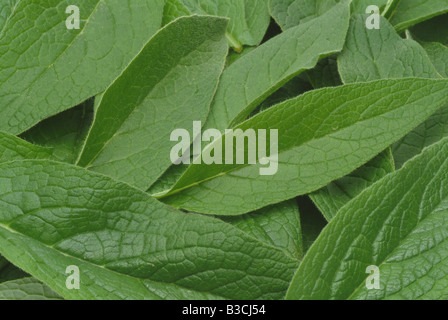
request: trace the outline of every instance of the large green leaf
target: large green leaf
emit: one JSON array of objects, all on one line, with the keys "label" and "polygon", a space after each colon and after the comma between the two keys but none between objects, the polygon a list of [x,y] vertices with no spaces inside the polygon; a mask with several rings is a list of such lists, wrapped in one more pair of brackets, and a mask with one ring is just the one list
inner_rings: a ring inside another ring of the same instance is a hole
[{"label": "large green leaf", "polygon": [[389,148],[363,166],[346,176],[331,183],[325,187],[309,195],[312,200],[327,220],[330,221],[342,207],[357,196],[365,189],[377,181],[395,170],[394,160],[390,148]]},{"label": "large green leaf", "polygon": [[16,8],[16,6],[19,1],[20,0],[3,0],[0,4],[0,30],[2,30],[6,24],[6,23],[11,15],[12,15]]},{"label": "large green leaf", "polygon": [[[67,164],[36,160],[11,162],[0,165],[0,253],[16,265],[48,285],[54,290],[66,298],[83,299],[144,299],[192,299],[215,298],[246,299],[281,299],[298,264],[279,249],[264,244],[234,227],[215,218],[183,213],[170,209],[144,193],[104,176]],[[67,290],[65,268],[73,265],[79,268],[81,281],[79,290]]]},{"label": "large green leaf", "polygon": [[167,0],[164,16],[164,22],[167,23],[178,17],[191,14],[212,15],[226,17],[230,19],[226,35],[230,46],[240,53],[243,45],[255,46],[261,42],[269,25],[270,19],[267,3],[268,0],[228,0],[224,1],[220,0]]},{"label": "large green leaf", "polygon": [[0,284],[0,300],[62,300],[62,298],[50,288],[36,279],[27,277],[27,278],[19,279]]},{"label": "large green leaf", "polygon": [[[413,40],[403,39],[397,35],[392,26],[382,17],[380,30],[374,29],[370,30],[366,29],[364,23],[366,16],[354,16],[345,47],[338,60],[341,77],[347,82],[360,81],[367,81],[375,79],[399,78],[410,77],[441,78],[440,74],[436,70],[427,53],[422,46]],[[448,130],[448,107],[443,107],[434,114],[425,122],[393,146],[393,151],[396,167],[400,168],[406,161],[418,154],[427,146],[440,140]]]},{"label": "large green leaf", "polygon": [[394,14],[391,19],[391,22],[399,32],[400,32],[421,22],[443,14],[448,12],[448,1],[444,0],[402,0],[399,5],[396,9]]},{"label": "large green leaf", "polygon": [[[23,0],[18,2],[15,10],[4,29],[0,33],[0,117],[0,130],[16,134],[24,131],[44,119],[50,116],[77,105],[105,89],[139,51],[152,35],[161,27],[164,0],[146,0],[140,1],[120,0]],[[66,8],[70,5],[77,5],[80,10],[80,29],[67,29],[66,24],[67,15]]]},{"label": "large green leaf", "polygon": [[[325,229],[306,256],[295,276],[288,292],[287,298],[294,299],[448,299],[448,293],[448,140],[445,139],[425,150],[423,154],[407,163],[401,170],[389,175],[368,189],[340,211]],[[380,289],[368,290],[366,286],[366,270],[367,266],[378,266],[380,274]]]},{"label": "large green leaf", "polygon": [[[283,30],[285,30],[307,22],[321,16],[336,5],[336,4],[341,2],[341,0],[270,0],[270,13]],[[354,0],[352,3],[352,13],[366,13],[366,9],[371,5],[376,5],[381,8],[384,8],[388,0]]]},{"label": "large green leaf", "polygon": [[[344,83],[361,82],[382,79],[391,79],[411,77],[434,78],[439,78],[435,69],[422,47],[415,41],[403,39],[398,35],[392,25],[384,18],[380,18],[380,29],[366,29],[365,22],[369,15],[355,15],[352,19],[344,48],[338,58],[338,64],[339,72]],[[367,187],[395,169],[394,160],[389,148],[370,162],[342,179],[333,182],[324,188],[310,195],[311,198],[319,208],[328,221],[332,219],[341,207],[355,197]],[[409,136],[403,139],[408,140]]]},{"label": "large green leaf", "polygon": [[236,61],[225,70],[222,76],[206,126],[212,128],[223,130],[244,120],[258,106],[268,97],[294,77],[305,70],[313,68],[320,59],[342,50],[343,45],[349,21],[349,1],[344,1],[319,18],[291,29],[275,37]]},{"label": "large green leaf", "polygon": [[238,228],[262,242],[281,249],[290,256],[295,259],[301,259],[303,256],[303,250],[300,217],[295,199],[261,209],[255,212],[239,216],[234,216],[222,217],[222,220]]},{"label": "large green leaf", "polygon": [[93,101],[89,100],[74,108],[70,109],[45,120],[21,135],[22,138],[37,145],[48,147],[53,149],[52,159],[73,164],[77,159],[84,142],[93,119]]},{"label": "large green leaf", "polygon": [[170,155],[170,135],[175,128],[192,128],[193,121],[205,121],[216,89],[219,77],[224,67],[228,47],[224,36],[227,24],[226,19],[208,16],[192,16],[180,18],[159,31],[115,82],[105,92],[96,111],[94,123],[90,131],[78,164],[93,170],[129,183],[146,191],[171,164]]},{"label": "large green leaf", "polygon": [[[208,214],[233,215],[241,214],[303,194],[310,193],[347,174],[366,163],[425,120],[445,103],[448,97],[448,80],[414,79],[384,80],[323,89],[312,91],[273,107],[236,127],[242,130],[278,129],[278,161],[272,158],[271,165],[278,163],[278,171],[273,175],[260,175],[260,169],[267,166],[260,164],[258,157],[256,165],[227,164],[192,164],[170,192],[158,196],[165,202],[175,207]],[[222,140],[232,135],[228,133],[208,146],[206,152],[225,144]],[[247,142],[243,150],[247,154]]]}]

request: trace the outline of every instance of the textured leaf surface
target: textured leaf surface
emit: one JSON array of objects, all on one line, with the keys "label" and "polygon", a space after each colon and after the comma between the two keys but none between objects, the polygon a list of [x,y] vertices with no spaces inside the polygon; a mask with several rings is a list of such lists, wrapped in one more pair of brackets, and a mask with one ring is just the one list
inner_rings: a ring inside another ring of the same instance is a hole
[{"label": "textured leaf surface", "polygon": [[52,148],[52,159],[73,164],[76,162],[87,135],[89,129],[93,119],[93,101],[89,100],[82,104],[45,120],[21,135],[22,138],[36,145]]},{"label": "textured leaf surface", "polygon": [[326,14],[312,22],[295,27],[272,39],[233,63],[223,74],[212,106],[210,115],[207,121],[206,127],[223,130],[242,121],[271,94],[281,87],[294,77],[305,70],[313,68],[320,59],[333,53],[339,52],[342,48],[348,27],[349,15],[349,3],[345,1],[336,6]]},{"label": "textured leaf surface", "polygon": [[337,60],[335,55],[322,60],[318,63],[314,69],[307,71],[307,75],[312,85],[316,89],[327,87],[338,86],[343,84],[340,78],[338,71]]},{"label": "textured leaf surface", "polygon": [[327,186],[310,195],[310,197],[328,221],[332,219],[341,208],[372,184],[395,170],[395,167],[392,154],[390,148],[376,157],[365,165],[346,176],[331,183]]},{"label": "textured leaf surface", "polygon": [[[85,0],[81,1],[65,0],[22,0],[17,3],[16,9],[5,27],[0,33],[0,111],[0,130],[15,134],[21,133],[45,118],[77,105],[104,90],[140,50],[145,42],[160,28],[163,11],[163,0],[132,2],[128,0]],[[70,16],[64,12],[69,5],[76,5],[80,8],[81,22],[80,29],[69,30],[66,26],[66,19]]]},{"label": "textured leaf surface", "polygon": [[4,282],[5,282],[22,278],[26,277],[30,277],[26,273],[13,265],[5,260],[3,267],[1,263],[0,264],[0,284]]},{"label": "textured leaf surface", "polygon": [[391,20],[391,22],[399,32],[402,31],[419,23],[445,13],[448,12],[448,1],[444,0],[402,0],[396,10]]},{"label": "textured leaf surface", "polygon": [[[368,189],[340,211],[323,232],[306,256],[295,276],[287,295],[291,299],[448,299],[448,277],[448,200],[448,140],[446,139],[425,150],[423,154],[409,162],[399,171],[389,175]],[[365,284],[367,276],[366,268],[371,265],[380,267],[380,290],[367,290]]]},{"label": "textured leaf surface", "polygon": [[[109,178],[70,165],[45,161],[20,161],[0,165],[1,192],[0,197],[0,253],[13,263],[47,284],[54,290],[66,298],[91,299],[100,297],[104,299],[193,299],[216,298],[247,299],[279,299],[283,297],[297,263],[278,249],[264,244],[226,223],[214,218],[183,213],[169,209],[146,194]],[[67,290],[65,269],[72,264],[80,268],[81,290]]]},{"label": "textured leaf surface", "polygon": [[428,42],[438,42],[447,46],[448,46],[448,14],[445,14],[424,22],[417,25],[411,29],[413,35],[414,35],[418,38]]},{"label": "textured leaf surface", "polygon": [[261,42],[266,31],[269,25],[270,19],[267,3],[268,0],[228,0],[224,1],[220,0],[167,0],[167,5],[165,9],[165,23],[183,15],[195,14],[206,15],[213,15],[222,17],[226,17],[230,19],[226,35],[230,46],[234,48],[238,51],[241,51],[243,45],[256,46]]},{"label": "textured leaf surface", "polygon": [[0,31],[4,27],[7,21],[14,11],[19,0],[3,0],[0,4]]},{"label": "textured leaf surface", "polygon": [[380,25],[380,29],[372,29],[370,30],[365,27],[365,21],[368,15],[355,15],[352,20],[344,49],[338,58],[338,66],[341,77],[344,83],[349,83],[367,81],[382,79],[415,77],[428,78],[438,78],[437,72],[422,47],[415,41],[401,38],[390,24],[385,18],[381,18]]},{"label": "textured leaf surface", "polygon": [[443,77],[448,78],[448,47],[440,43],[430,42],[425,42],[421,44],[425,50],[436,69],[439,74]]},{"label": "textured leaf surface", "polygon": [[61,297],[47,286],[36,279],[32,278],[24,278],[0,284],[0,300],[62,300],[62,297]]},{"label": "textured leaf surface", "polygon": [[[321,16],[331,9],[337,4],[341,2],[341,0],[270,0],[270,13],[283,30],[285,30],[307,22]],[[388,0],[354,0],[352,3],[352,13],[362,14],[366,12],[367,7],[371,5],[376,5],[382,8],[384,8]]]},{"label": "textured leaf surface", "polygon": [[[342,80],[347,83],[361,82],[382,79],[390,79],[411,77],[438,78],[437,72],[421,46],[415,41],[402,39],[396,32],[390,23],[384,18],[380,19],[380,30],[374,29],[370,30],[366,28],[365,23],[368,15],[355,15],[352,19],[344,48],[338,58],[338,67]],[[328,221],[334,217],[339,209],[370,185],[395,169],[394,160],[389,148],[370,162],[342,179],[333,182],[324,188],[309,196],[321,211]],[[408,136],[404,141],[410,140]],[[406,152],[403,148],[400,152]]]},{"label": "textured leaf surface", "polygon": [[300,216],[295,199],[293,199],[279,204],[261,209],[255,212],[244,215],[231,217],[222,217],[222,220],[238,228],[257,239],[272,246],[280,248],[288,255],[295,259],[301,259],[303,256],[303,251]]},{"label": "textured leaf surface", "polygon": [[[279,149],[278,172],[272,176],[260,176],[259,171],[261,165],[246,165],[192,164],[186,172],[169,193],[164,195],[161,200],[175,207],[208,214],[236,215],[252,211],[265,206],[315,191],[333,181],[346,175],[367,162],[425,120],[446,102],[448,90],[448,80],[413,79],[385,80],[315,90],[271,108],[236,127],[243,130],[250,129],[278,129]],[[212,143],[216,145],[223,141],[219,140]]]},{"label": "textured leaf surface", "polygon": [[169,142],[172,131],[177,128],[192,129],[193,121],[205,121],[221,73],[224,66],[228,46],[224,36],[227,24],[226,19],[207,16],[192,16],[180,18],[157,33],[123,73],[107,90],[102,97],[97,108],[93,125],[90,131],[78,164],[120,180],[142,189],[147,190],[164,171],[171,165],[170,154],[171,146]]},{"label": "textured leaf surface", "polygon": [[[399,37],[385,18],[381,18],[381,26],[379,30],[374,29],[370,30],[366,29],[364,23],[366,16],[357,15],[353,19],[345,47],[338,59],[340,75],[346,82],[365,81],[379,79],[413,77],[432,78],[440,78],[427,53],[417,42]],[[448,107],[443,107],[434,114],[425,122],[402,139],[393,146],[393,151],[396,167],[400,168],[406,161],[418,154],[427,146],[440,140],[446,134],[448,125],[447,119]]]},{"label": "textured leaf surface", "polygon": [[9,134],[0,131],[0,162],[12,161],[12,160],[35,159],[50,159],[52,155],[52,150],[48,148],[39,147],[25,141],[19,138]]}]

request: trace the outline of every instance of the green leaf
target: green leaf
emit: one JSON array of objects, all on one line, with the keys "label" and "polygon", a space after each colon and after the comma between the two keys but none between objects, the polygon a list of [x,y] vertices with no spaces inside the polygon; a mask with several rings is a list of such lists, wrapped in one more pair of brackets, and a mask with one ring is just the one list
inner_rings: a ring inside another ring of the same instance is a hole
[{"label": "green leaf", "polygon": [[[109,178],[68,164],[37,160],[0,164],[1,193],[0,198],[0,253],[13,263],[48,285],[65,298],[80,299],[202,299],[206,298],[253,299],[281,299],[298,264],[280,250],[266,245],[224,222],[211,217],[184,213],[170,209],[146,194]],[[78,266],[80,273],[80,290],[70,290],[66,288],[66,266]]]},{"label": "green leaf", "polygon": [[239,216],[222,217],[222,220],[238,228],[264,243],[281,249],[287,254],[294,259],[301,259],[303,255],[302,237],[301,233],[300,216],[295,199],[261,209],[255,212]]},{"label": "green leaf", "polygon": [[[448,299],[448,271],[447,267],[448,255],[448,140],[445,139],[425,150],[423,154],[407,163],[401,170],[389,175],[368,189],[340,211],[325,229],[308,253],[299,268],[292,282],[287,295],[289,299],[441,299]],[[378,266],[380,274],[380,290],[370,290],[366,288],[367,266]]]},{"label": "green leaf", "polygon": [[327,220],[323,217],[321,213],[310,199],[310,198],[306,196],[302,196],[297,198],[297,200],[301,218],[301,222],[303,243],[303,252],[306,253],[318,237],[322,231],[324,227],[328,224]]},{"label": "green leaf", "polygon": [[[15,10],[8,23],[0,34],[0,106],[0,130],[15,134],[21,133],[48,117],[77,105],[104,90],[120,73],[134,56],[140,51],[144,44],[160,27],[163,13],[163,0],[133,2],[131,7],[130,1],[102,0],[23,0],[18,2]],[[70,15],[65,13],[68,5],[77,5],[80,10],[80,29],[67,29],[66,20]]]},{"label": "green leaf", "polygon": [[256,46],[261,42],[269,25],[270,19],[267,3],[267,0],[228,0],[224,1],[220,0],[167,0],[164,17],[165,22],[169,22],[181,16],[193,14],[206,15],[211,15],[230,18],[226,36],[230,46],[240,53],[243,45]]},{"label": "green leaf", "polygon": [[327,186],[309,195],[320,211],[329,222],[341,208],[358,195],[365,189],[388,174],[394,171],[395,167],[393,157],[390,148],[383,152],[365,165],[356,170],[350,174],[342,178],[331,183]]},{"label": "green leaf", "polygon": [[[358,16],[353,17],[351,26],[345,47],[338,59],[339,69],[342,78],[345,82],[366,81],[377,79],[414,77],[435,78],[441,78],[424,49],[417,42],[399,37],[388,21],[382,17],[380,22],[381,28],[369,30],[365,28],[364,23],[366,16]],[[396,167],[400,168],[405,162],[421,152],[423,148],[440,140],[448,130],[448,124],[447,120],[448,106],[440,109],[425,122],[393,146],[393,151]]]},{"label": "green leaf", "polygon": [[[261,165],[257,157],[257,165],[192,164],[168,194],[159,195],[160,199],[174,207],[207,214],[234,215],[250,212],[262,207],[315,191],[333,181],[346,175],[367,162],[425,120],[446,102],[448,95],[448,80],[417,79],[385,80],[322,89],[309,92],[271,108],[250,119],[236,128],[243,130],[278,129],[278,160],[272,159],[271,165],[278,163],[278,169],[275,175],[260,175]],[[226,144],[221,141],[232,135],[228,133],[208,146],[209,150]],[[247,155],[247,142],[243,148]]]},{"label": "green leaf", "polygon": [[[331,9],[337,4],[341,2],[341,0],[270,0],[270,11],[272,16],[284,31],[285,30],[307,22],[321,16]],[[366,9],[371,5],[376,5],[380,8],[384,8],[389,0],[356,0],[351,3],[352,13],[362,14],[366,13]]]},{"label": "green leaf", "polygon": [[53,149],[52,159],[63,162],[71,163],[72,164],[76,162],[87,135],[89,129],[93,119],[93,100],[88,100],[80,105],[45,120],[21,135],[22,138],[34,144],[51,148]]},{"label": "green leaf", "polygon": [[226,19],[207,16],[181,17],[158,32],[122,74],[103,94],[95,115],[94,123],[90,131],[78,164],[125,182],[144,190],[148,189],[171,164],[170,155],[170,135],[175,128],[191,128],[193,121],[205,121],[220,75],[223,70],[228,49],[224,35],[227,24]]},{"label": "green leaf", "polygon": [[301,72],[314,67],[319,60],[342,49],[348,27],[349,15],[349,1],[344,1],[319,18],[291,29],[275,37],[236,61],[224,71],[212,106],[210,115],[205,127],[221,130],[231,127],[247,118],[264,100]]},{"label": "green leaf", "polygon": [[47,286],[36,279],[28,277],[0,284],[0,300],[62,300],[62,297],[61,297]]},{"label": "green leaf", "polygon": [[12,14],[15,10],[17,3],[21,0],[3,0],[0,4],[0,30],[2,30],[6,24],[6,23]]},{"label": "green leaf", "polygon": [[[379,7],[382,12],[386,9],[387,5],[390,0],[354,0],[352,3],[352,13],[355,14],[365,14],[368,7],[372,5],[375,5]],[[323,1],[325,0],[320,0]]]},{"label": "green leaf", "polygon": [[413,35],[422,40],[428,42],[439,42],[444,45],[448,47],[448,14],[445,14],[419,24],[412,28],[411,31]]},{"label": "green leaf", "polygon": [[431,42],[423,42],[421,44],[425,50],[436,69],[439,74],[443,77],[448,78],[448,46],[439,43]]},{"label": "green leaf", "polygon": [[12,161],[12,160],[35,159],[50,159],[52,155],[52,149],[36,146],[21,139],[12,135],[0,131],[0,162]]},{"label": "green leaf", "polygon": [[269,4],[271,15],[284,31],[286,30],[309,21],[317,18],[321,16],[331,9],[341,1],[339,0],[270,0]]},{"label": "green leaf", "polygon": [[399,33],[419,23],[445,13],[448,12],[448,2],[445,0],[402,0],[396,10],[391,20],[391,22]]},{"label": "green leaf", "polygon": [[[402,39],[396,32],[393,27],[386,19],[381,17],[379,30],[375,29],[370,30],[366,28],[365,23],[368,15],[355,15],[352,19],[344,48],[338,58],[338,66],[341,77],[344,83],[361,82],[382,79],[391,79],[411,77],[434,78],[439,77],[434,67],[421,46],[415,41]],[[395,169],[394,160],[389,148],[370,162],[342,179],[333,182],[324,188],[310,195],[311,198],[329,222],[343,206],[369,186]],[[410,139],[407,136],[404,140]]]}]

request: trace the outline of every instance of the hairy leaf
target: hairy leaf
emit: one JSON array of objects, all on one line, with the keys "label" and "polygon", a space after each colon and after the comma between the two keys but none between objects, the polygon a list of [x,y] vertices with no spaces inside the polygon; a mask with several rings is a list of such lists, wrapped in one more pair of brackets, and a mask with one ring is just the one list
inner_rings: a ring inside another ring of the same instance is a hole
[{"label": "hairy leaf", "polygon": [[421,22],[443,14],[448,12],[448,1],[444,0],[402,0],[396,10],[391,20],[391,22],[399,32],[400,32]]},{"label": "hairy leaf", "polygon": [[[21,133],[46,118],[77,105],[104,90],[140,50],[144,44],[160,28],[163,11],[163,0],[142,1],[118,0],[20,0],[7,24],[0,33],[0,113],[0,130],[15,134]],[[68,29],[66,25],[67,17],[66,10],[69,5],[77,5],[80,10],[80,29]]]},{"label": "hairy leaf", "polygon": [[393,157],[390,148],[387,151],[383,152],[365,165],[346,176],[331,183],[327,186],[311,194],[310,197],[327,220],[330,221],[340,209],[372,184],[395,170],[395,167]]},{"label": "hairy leaf", "polygon": [[303,250],[300,219],[300,216],[295,199],[293,199],[279,204],[261,209],[255,212],[239,216],[222,217],[222,220],[231,224],[264,243],[280,248],[288,255],[295,259],[301,259],[303,256]]},{"label": "hairy leaf", "polygon": [[76,162],[87,135],[89,129],[93,119],[93,101],[89,100],[74,108],[68,110],[45,120],[21,135],[22,138],[37,145],[48,147],[53,149],[52,159],[73,164]]},{"label": "hairy leaf", "polygon": [[[0,253],[12,262],[46,284],[66,298],[83,299],[101,298],[106,299],[195,299],[214,298],[249,299],[279,299],[283,297],[297,263],[278,249],[264,244],[226,223],[214,218],[184,213],[172,210],[142,192],[104,176],[62,163],[36,161],[21,161],[0,165],[1,192],[0,199]],[[73,265],[79,267],[81,282],[79,290],[67,290],[65,268]]]},{"label": "hairy leaf", "polygon": [[36,279],[28,277],[28,278],[19,279],[0,284],[0,300],[62,300],[62,297],[60,296],[44,284]]},{"label": "hairy leaf", "polygon": [[33,159],[50,159],[52,155],[52,149],[36,146],[21,139],[12,135],[0,131],[0,162],[5,162],[14,160]]},{"label": "hairy leaf", "polygon": [[172,131],[177,128],[191,129],[193,121],[205,121],[214,94],[216,90],[218,80],[224,66],[227,46],[224,34],[228,23],[225,19],[207,16],[181,17],[158,32],[122,74],[104,93],[97,107],[94,121],[78,163],[80,165],[128,183],[146,191],[171,164],[170,155],[170,136]]},{"label": "hairy leaf", "polygon": [[[407,163],[401,170],[389,175],[368,189],[342,209],[326,228],[306,256],[295,276],[289,289],[287,298],[294,299],[448,299],[448,277],[448,228],[448,140],[445,139],[425,150],[423,154]],[[378,266],[380,274],[380,289],[368,290],[366,286],[366,269],[370,266]]]}]

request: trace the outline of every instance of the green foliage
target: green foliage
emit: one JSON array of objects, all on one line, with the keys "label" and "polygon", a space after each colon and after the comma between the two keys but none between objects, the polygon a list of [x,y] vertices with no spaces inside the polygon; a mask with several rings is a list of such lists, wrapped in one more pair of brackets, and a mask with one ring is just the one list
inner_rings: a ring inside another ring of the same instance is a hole
[{"label": "green foliage", "polygon": [[0,300],[122,299],[179,300],[224,299],[244,300],[263,299],[448,299],[448,1],[439,0],[1,0],[0,5]]}]

